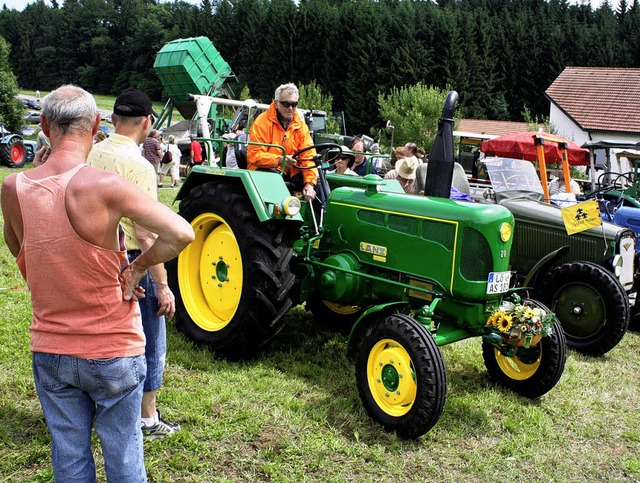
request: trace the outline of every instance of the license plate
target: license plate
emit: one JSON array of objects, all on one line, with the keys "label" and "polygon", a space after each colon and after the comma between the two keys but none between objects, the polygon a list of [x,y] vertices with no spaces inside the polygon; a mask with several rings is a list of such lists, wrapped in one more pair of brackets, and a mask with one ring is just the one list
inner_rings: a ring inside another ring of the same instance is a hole
[{"label": "license plate", "polygon": [[486,293],[489,294],[503,293],[509,290],[509,287],[511,275],[511,271],[506,271],[504,272],[490,272],[488,278],[487,288]]}]

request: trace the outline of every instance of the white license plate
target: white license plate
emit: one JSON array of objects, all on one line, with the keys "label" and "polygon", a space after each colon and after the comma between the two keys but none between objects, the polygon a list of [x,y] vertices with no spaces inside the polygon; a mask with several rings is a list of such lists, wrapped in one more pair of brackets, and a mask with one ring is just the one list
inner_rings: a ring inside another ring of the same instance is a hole
[{"label": "white license plate", "polygon": [[487,288],[486,293],[489,294],[503,293],[508,291],[510,282],[511,274],[510,270],[503,272],[490,272],[488,278]]}]

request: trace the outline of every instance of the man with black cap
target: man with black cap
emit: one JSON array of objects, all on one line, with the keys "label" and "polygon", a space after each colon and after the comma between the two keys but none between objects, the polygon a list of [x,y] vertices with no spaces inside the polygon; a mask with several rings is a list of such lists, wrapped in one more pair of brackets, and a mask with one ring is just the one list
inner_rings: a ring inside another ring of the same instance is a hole
[{"label": "man with black cap", "polygon": [[[143,143],[152,127],[154,114],[151,101],[147,94],[137,89],[128,88],[121,93],[115,101],[112,119],[115,130],[106,140],[95,145],[90,154],[87,163],[92,166],[115,172],[135,184],[149,195],[152,199],[157,200],[157,175],[152,165],[143,157],[139,146]],[[142,404],[142,424],[143,434],[148,437],[160,437],[180,430],[180,426],[162,419],[156,407],[156,393],[162,383],[166,354],[166,330],[165,317],[172,318],[175,311],[175,298],[168,286],[166,273],[163,263],[150,267],[146,276],[139,283],[145,290],[146,298],[139,300],[144,331],[146,339],[145,354],[147,361],[147,374],[144,384]],[[121,223],[125,233],[125,244],[131,262],[154,243],[155,235],[128,219],[123,219]]]}]

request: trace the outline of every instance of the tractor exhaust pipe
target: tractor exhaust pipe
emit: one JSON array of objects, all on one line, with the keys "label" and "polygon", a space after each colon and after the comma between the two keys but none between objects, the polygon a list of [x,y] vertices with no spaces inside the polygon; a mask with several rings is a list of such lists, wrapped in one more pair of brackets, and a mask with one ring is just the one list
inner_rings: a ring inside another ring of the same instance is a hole
[{"label": "tractor exhaust pipe", "polygon": [[452,181],[454,164],[453,132],[455,107],[458,100],[458,93],[455,91],[450,91],[447,95],[444,105],[441,118],[438,123],[438,130],[435,139],[434,144],[429,157],[429,162],[428,175],[425,181],[425,196],[431,196],[449,198]]}]

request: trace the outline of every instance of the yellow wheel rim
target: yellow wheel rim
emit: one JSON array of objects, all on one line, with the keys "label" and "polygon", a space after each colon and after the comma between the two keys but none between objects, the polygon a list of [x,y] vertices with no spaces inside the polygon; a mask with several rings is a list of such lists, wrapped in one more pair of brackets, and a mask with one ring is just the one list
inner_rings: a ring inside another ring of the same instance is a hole
[{"label": "yellow wheel rim", "polygon": [[408,413],[413,405],[417,392],[417,388],[411,358],[405,349],[396,341],[389,339],[383,339],[374,345],[369,354],[367,365],[367,373],[369,388],[374,399],[379,408],[390,416],[399,417]]},{"label": "yellow wheel rim", "polygon": [[530,363],[524,362],[516,356],[517,357],[508,357],[500,353],[500,351],[494,348],[494,353],[499,367],[504,374],[511,379],[521,381],[526,380],[533,376],[538,370],[540,366],[542,357],[542,350],[539,343],[538,345],[539,351],[537,358]]},{"label": "yellow wheel rim", "polygon": [[342,315],[351,315],[359,312],[362,309],[358,306],[343,305],[325,300],[321,302],[331,311],[337,314]]},{"label": "yellow wheel rim", "polygon": [[206,331],[214,332],[223,329],[231,321],[237,310],[241,298],[243,270],[240,249],[233,231],[223,219],[215,214],[205,213],[194,219],[191,223],[196,236],[195,240],[182,251],[178,259],[178,277],[181,298],[193,322]]}]

